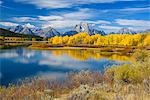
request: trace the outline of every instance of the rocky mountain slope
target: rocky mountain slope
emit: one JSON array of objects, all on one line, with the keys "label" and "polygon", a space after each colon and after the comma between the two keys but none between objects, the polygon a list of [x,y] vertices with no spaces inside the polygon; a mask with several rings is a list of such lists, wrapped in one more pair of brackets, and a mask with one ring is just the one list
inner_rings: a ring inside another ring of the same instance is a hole
[{"label": "rocky mountain slope", "polygon": [[101,36],[106,35],[104,31],[101,30],[101,31],[94,29],[91,24],[85,22],[81,22],[81,23],[76,25],[73,29],[74,30],[69,31],[64,33],[63,35],[68,35],[69,37],[72,33],[72,35],[82,32],[86,32],[90,35],[100,34],[103,35]]},{"label": "rocky mountain slope", "polygon": [[[9,28],[8,30],[16,33],[26,34],[30,34],[39,36],[43,37],[48,38],[56,36],[71,36],[77,34],[81,32],[86,32],[90,35],[94,35],[97,34],[103,35],[101,36],[108,35],[102,30],[98,30],[93,27],[90,23],[82,22],[76,25],[75,26],[72,30],[65,32],[62,34],[55,29],[51,27],[43,28],[44,29],[38,28],[29,28],[26,26],[20,25]],[[137,34],[137,32],[131,29],[127,28],[123,28],[121,29],[117,32],[113,32],[110,34]],[[146,32],[148,31],[150,30],[146,30]]]},{"label": "rocky mountain slope", "polygon": [[58,31],[51,27],[46,27],[48,28],[41,29],[37,29],[33,31],[35,35],[36,35],[47,38],[57,36],[61,36],[61,35]]},{"label": "rocky mountain slope", "polygon": [[116,33],[121,34],[137,34],[134,30],[127,28],[123,28],[121,29]]},{"label": "rocky mountain slope", "polygon": [[26,34],[30,34],[39,36],[43,37],[47,37],[50,38],[48,37],[60,36],[60,33],[53,28],[51,27],[46,28],[42,29],[36,28],[29,28],[26,26],[19,25],[17,26],[16,26],[8,28],[8,30],[16,33]]},{"label": "rocky mountain slope", "polygon": [[31,29],[26,26],[19,25],[17,26],[16,26],[8,28],[8,30],[16,33],[28,34],[32,34],[33,35],[34,34]]}]

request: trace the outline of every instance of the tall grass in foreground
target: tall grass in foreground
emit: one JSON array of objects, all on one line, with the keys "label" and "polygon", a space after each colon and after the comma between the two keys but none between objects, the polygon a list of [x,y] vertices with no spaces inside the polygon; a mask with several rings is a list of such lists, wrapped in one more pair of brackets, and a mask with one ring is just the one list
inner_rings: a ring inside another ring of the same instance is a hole
[{"label": "tall grass in foreground", "polygon": [[115,66],[106,69],[104,73],[88,71],[84,71],[73,73],[68,73],[66,78],[62,81],[53,81],[45,80],[38,78],[30,80],[24,80],[21,85],[11,85],[6,88],[7,87],[0,87],[0,99],[5,100],[56,100],[54,99],[61,100],[150,100],[150,55],[148,52],[142,51],[138,51],[133,55],[136,59],[137,61],[127,65]]}]

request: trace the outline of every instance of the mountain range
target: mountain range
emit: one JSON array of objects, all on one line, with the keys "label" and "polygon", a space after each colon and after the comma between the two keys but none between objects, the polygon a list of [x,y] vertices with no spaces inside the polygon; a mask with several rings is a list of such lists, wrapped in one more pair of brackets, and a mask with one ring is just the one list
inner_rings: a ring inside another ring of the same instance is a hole
[{"label": "mountain range", "polygon": [[[8,30],[16,33],[26,34],[30,34],[39,36],[47,38],[57,36],[71,36],[77,34],[81,32],[87,32],[89,35],[93,35],[98,34],[103,35],[101,36],[108,35],[102,30],[98,30],[93,28],[91,24],[90,26],[90,24],[85,22],[82,22],[76,25],[75,26],[73,29],[63,33],[64,34],[62,34],[55,29],[51,27],[43,28],[44,29],[38,28],[29,28],[26,26],[20,25],[8,28]],[[111,32],[114,34],[136,34],[136,32],[134,30],[126,28],[124,28],[120,29],[117,33]]]},{"label": "mountain range", "polygon": [[34,34],[31,29],[26,26],[18,25],[19,26],[15,26],[8,28],[8,30],[16,33],[29,34]]},{"label": "mountain range", "polygon": [[40,29],[32,29],[32,30],[34,34],[39,36],[43,37],[47,38],[46,37],[50,38],[48,37],[61,36],[61,34],[53,28],[51,27],[46,27],[48,28]]},{"label": "mountain range", "polygon": [[121,29],[116,33],[121,34],[137,34],[134,30],[126,28],[123,28]]},{"label": "mountain range", "polygon": [[0,28],[0,36],[9,37],[18,37],[31,38],[41,39],[42,41],[42,37],[31,34],[25,34],[17,33],[10,31],[7,29]]}]

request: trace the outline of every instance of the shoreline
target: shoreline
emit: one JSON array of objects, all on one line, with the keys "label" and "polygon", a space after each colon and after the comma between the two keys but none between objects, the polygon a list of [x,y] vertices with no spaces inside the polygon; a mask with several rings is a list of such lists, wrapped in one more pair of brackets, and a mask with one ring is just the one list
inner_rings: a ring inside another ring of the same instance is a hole
[{"label": "shoreline", "polygon": [[78,46],[80,45],[76,46],[64,46],[56,45],[58,46],[54,45],[31,45],[27,48],[31,49],[42,50],[94,50],[104,52],[121,52],[132,53],[136,51],[137,50],[142,50],[140,49],[145,50],[150,50],[150,47],[148,46],[141,47],[137,47],[133,46],[135,47],[131,46],[130,47],[128,46],[119,46],[121,47],[117,46],[80,46],[82,45]]}]

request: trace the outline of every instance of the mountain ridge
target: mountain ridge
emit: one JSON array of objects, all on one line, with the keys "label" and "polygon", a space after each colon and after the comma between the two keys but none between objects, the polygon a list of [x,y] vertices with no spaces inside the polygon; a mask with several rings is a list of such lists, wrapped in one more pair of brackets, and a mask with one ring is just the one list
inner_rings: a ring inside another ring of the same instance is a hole
[{"label": "mountain ridge", "polygon": [[[77,34],[81,32],[86,32],[90,35],[93,35],[98,34],[103,35],[101,36],[108,35],[102,30],[98,30],[94,28],[93,28],[91,24],[86,22],[80,22],[80,23],[74,26],[72,30],[67,31],[63,33],[62,34],[55,29],[49,26],[50,27],[45,28],[41,29],[43,28],[30,28],[26,26],[20,25],[8,28],[8,30],[16,33],[26,34],[30,34],[40,36],[46,38],[48,38],[56,36],[71,36]],[[137,34],[137,32],[129,28],[123,28],[121,29],[117,32],[112,32],[112,34]]]},{"label": "mountain ridge", "polygon": [[0,28],[0,36],[9,37],[13,37],[11,36],[18,37],[31,38],[41,38],[41,37],[30,34],[22,34],[13,32],[8,30],[9,29]]},{"label": "mountain ridge", "polygon": [[122,28],[117,32],[120,34],[137,34],[137,32],[131,29],[127,28]]},{"label": "mountain ridge", "polygon": [[26,26],[19,25],[17,26],[16,26],[8,28],[8,30],[16,33],[28,34],[32,34],[33,35],[34,34],[31,29]]},{"label": "mountain ridge", "polygon": [[79,33],[82,32],[86,32],[90,35],[92,35],[99,34],[103,36],[107,34],[103,31],[101,29],[100,31],[93,28],[90,24],[85,22],[81,22],[80,24],[75,25],[75,27],[71,30],[64,33],[64,35],[68,35],[68,37],[71,33],[72,34],[74,35]]}]

